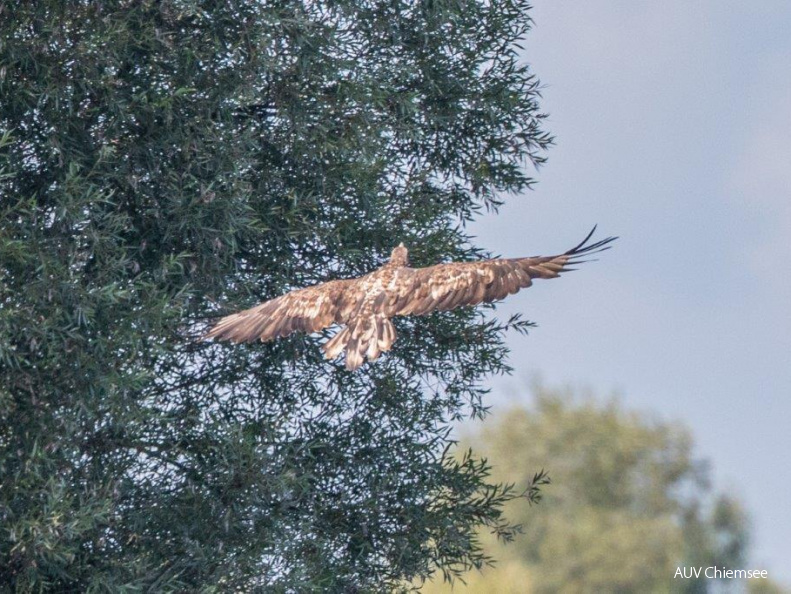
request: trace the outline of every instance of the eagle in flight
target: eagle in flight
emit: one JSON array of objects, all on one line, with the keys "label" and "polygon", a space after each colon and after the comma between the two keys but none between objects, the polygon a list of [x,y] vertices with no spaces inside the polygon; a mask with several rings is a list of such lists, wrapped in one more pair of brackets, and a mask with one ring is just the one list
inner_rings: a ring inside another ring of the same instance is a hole
[{"label": "eagle in flight", "polygon": [[391,318],[395,316],[420,315],[498,300],[529,286],[535,278],[550,279],[572,269],[567,266],[584,262],[584,257],[608,249],[615,236],[589,244],[596,226],[580,244],[560,255],[445,263],[423,268],[409,268],[408,249],[402,244],[393,249],[389,261],[378,269],[359,278],[331,281],[292,291],[249,309],[221,318],[204,337],[236,342],[267,341],[296,332],[314,333],[336,324],[343,326],[322,348],[327,359],[334,359],[344,352],[347,370],[357,370],[366,357],[371,361],[392,347],[397,335]]}]

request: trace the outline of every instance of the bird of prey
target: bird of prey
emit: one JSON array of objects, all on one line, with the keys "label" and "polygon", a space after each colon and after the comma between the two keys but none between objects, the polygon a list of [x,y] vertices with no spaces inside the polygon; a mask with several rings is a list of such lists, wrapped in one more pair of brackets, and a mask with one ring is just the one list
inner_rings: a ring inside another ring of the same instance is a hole
[{"label": "bird of prey", "polygon": [[366,359],[374,360],[383,352],[390,350],[396,338],[396,330],[390,319],[395,316],[420,315],[498,300],[531,285],[535,278],[550,279],[572,269],[567,266],[587,261],[583,257],[608,249],[615,236],[589,244],[596,226],[580,244],[560,255],[445,263],[423,268],[409,268],[408,250],[403,243],[393,249],[389,261],[375,271],[358,278],[331,281],[292,291],[249,309],[221,318],[204,337],[236,342],[267,341],[296,332],[314,333],[338,323],[342,328],[322,346],[326,359],[333,359],[345,352],[345,365],[348,370],[357,370]]}]

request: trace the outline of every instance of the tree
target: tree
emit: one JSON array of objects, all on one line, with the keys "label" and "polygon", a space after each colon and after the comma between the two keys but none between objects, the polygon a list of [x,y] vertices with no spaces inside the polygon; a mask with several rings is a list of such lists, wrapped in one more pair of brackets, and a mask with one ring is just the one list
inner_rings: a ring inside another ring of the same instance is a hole
[{"label": "tree", "polygon": [[[576,398],[571,392],[540,387],[535,388],[535,403],[529,408],[518,406],[494,416],[469,441],[492,461],[494,479],[521,485],[530,480],[535,468],[547,468],[552,476],[552,485],[544,490],[544,500],[538,513],[528,513],[527,506],[508,504],[505,515],[528,525],[524,533],[507,546],[500,546],[486,534],[482,536],[489,554],[498,560],[498,566],[463,576],[469,587],[455,586],[456,592],[709,592],[714,580],[674,580],[676,567],[717,567],[744,568],[748,533],[745,513],[737,500],[712,492],[706,476],[707,463],[693,457],[693,441],[688,429],[676,423],[660,422],[624,408],[616,399],[608,402]],[[451,591],[436,582],[422,590],[427,593]],[[750,586],[768,586],[763,580],[753,580]]]},{"label": "tree", "polygon": [[533,183],[521,166],[540,162],[549,143],[537,104],[538,82],[515,53],[530,25],[525,0],[326,1],[293,2],[226,0],[46,0],[0,3],[0,450],[0,582],[20,591],[376,591],[441,570],[450,575],[484,562],[474,529],[483,524],[509,536],[500,508],[516,493],[489,481],[487,466],[473,456],[459,462],[446,454],[449,421],[483,414],[484,378],[508,370],[502,333],[527,326],[521,319],[502,322],[469,309],[399,322],[399,345],[388,357],[353,374],[321,359],[316,338],[301,337],[248,347],[197,342],[209,320],[298,286],[370,271],[402,239],[419,265],[481,256],[462,229],[482,208],[496,208],[501,193],[522,191]]}]

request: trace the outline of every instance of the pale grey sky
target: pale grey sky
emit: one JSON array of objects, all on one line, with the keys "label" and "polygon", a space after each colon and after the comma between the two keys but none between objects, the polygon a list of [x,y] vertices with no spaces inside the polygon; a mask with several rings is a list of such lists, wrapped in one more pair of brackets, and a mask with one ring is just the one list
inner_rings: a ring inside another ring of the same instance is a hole
[{"label": "pale grey sky", "polygon": [[471,227],[480,245],[508,257],[566,250],[598,222],[601,235],[621,235],[615,248],[563,279],[538,283],[499,306],[501,316],[518,310],[540,325],[527,336],[509,336],[516,376],[495,381],[495,402],[514,390],[525,393],[523,379],[540,372],[546,383],[591,387],[600,394],[622,393],[624,404],[690,425],[697,443],[697,455],[711,459],[716,486],[742,499],[753,518],[753,566],[767,569],[772,577],[791,585],[791,260],[791,1],[675,0],[662,2],[625,0],[534,0],[534,27],[525,44],[525,57],[545,85],[543,107],[550,115],[547,126],[557,139],[534,192],[510,199],[498,216],[488,216]]}]

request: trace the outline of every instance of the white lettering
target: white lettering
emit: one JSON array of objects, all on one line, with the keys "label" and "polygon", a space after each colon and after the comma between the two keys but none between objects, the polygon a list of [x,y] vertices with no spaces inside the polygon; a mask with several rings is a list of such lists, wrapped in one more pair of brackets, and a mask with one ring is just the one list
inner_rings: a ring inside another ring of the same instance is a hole
[{"label": "white lettering", "polygon": [[[767,570],[747,570],[741,569],[737,570],[722,568],[715,566],[710,566],[704,569],[703,575],[708,579],[746,579],[759,578],[768,579],[768,574]],[[680,568],[677,568],[676,577],[683,573],[683,576],[689,578],[694,574],[699,577],[700,567],[696,575],[693,570],[690,576],[686,576],[686,569],[682,572]]]}]

